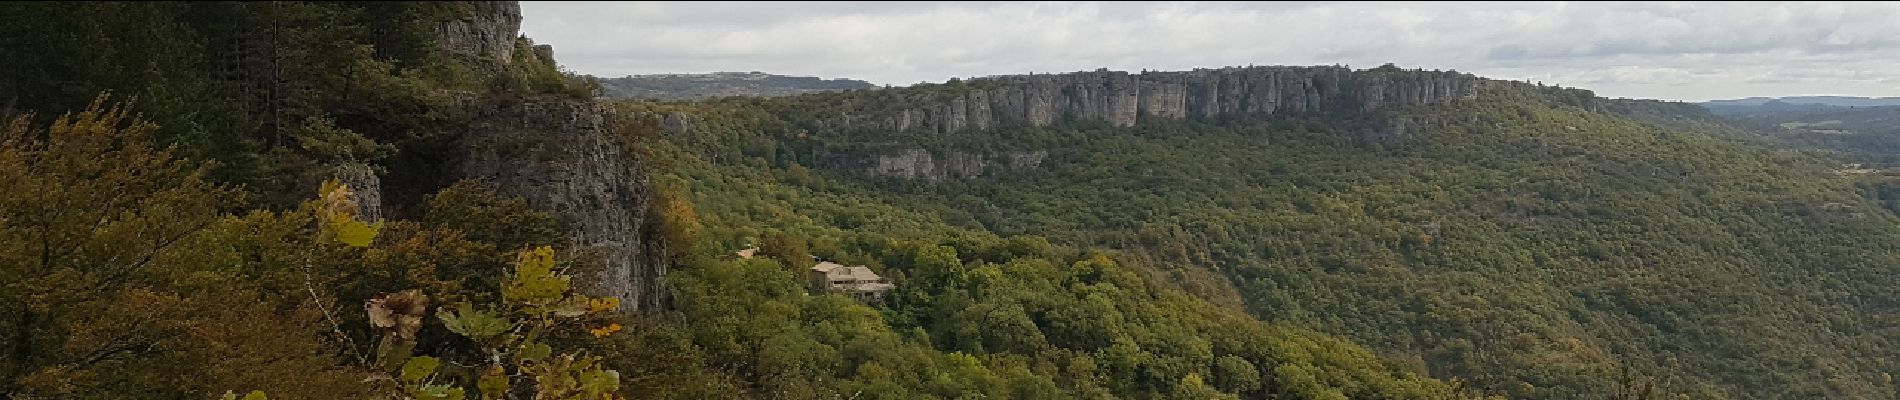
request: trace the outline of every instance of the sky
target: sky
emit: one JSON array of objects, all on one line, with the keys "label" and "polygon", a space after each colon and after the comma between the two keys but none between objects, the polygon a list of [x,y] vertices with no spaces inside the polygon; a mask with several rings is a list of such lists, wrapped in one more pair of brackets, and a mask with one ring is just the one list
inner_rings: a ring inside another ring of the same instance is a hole
[{"label": "sky", "polygon": [[858,79],[897,86],[983,76],[1109,69],[1131,71],[1255,65],[1348,65],[1362,70],[1390,62],[1404,68],[1455,70],[1497,79],[1528,80],[1594,90],[1600,96],[1696,101],[1757,96],[1823,95],[1900,96],[1900,2],[1735,2],[1731,3],[1605,2],[1144,2],[528,2],[523,2],[523,34],[554,47],[557,61],[567,70],[604,77],[640,74],[757,71],[783,75]]}]

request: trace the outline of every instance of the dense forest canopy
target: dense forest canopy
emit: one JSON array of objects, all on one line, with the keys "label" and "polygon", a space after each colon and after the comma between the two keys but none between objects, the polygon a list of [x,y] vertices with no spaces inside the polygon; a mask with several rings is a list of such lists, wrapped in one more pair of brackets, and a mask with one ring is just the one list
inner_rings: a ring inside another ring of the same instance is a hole
[{"label": "dense forest canopy", "polygon": [[[1129,129],[1086,124],[1004,128],[951,135],[810,131],[805,109],[829,106],[796,98],[695,104],[634,104],[651,112],[678,113],[690,129],[672,134],[686,159],[681,180],[695,187],[701,218],[731,248],[778,230],[819,237],[926,237],[973,231],[977,235],[1035,235],[1056,245],[1117,251],[1154,279],[1272,323],[1305,327],[1355,340],[1385,357],[1435,377],[1464,379],[1484,391],[1526,398],[1594,398],[1642,396],[1704,398],[1880,398],[1892,394],[1889,303],[1898,220],[1871,193],[1887,184],[1878,176],[1838,174],[1843,156],[1810,151],[1677,104],[1579,99],[1572,90],[1526,85],[1502,86],[1465,101],[1392,111],[1386,117],[1449,122],[1408,140],[1368,140],[1364,122],[1332,115],[1147,123]],[[922,152],[946,159],[1033,151],[1048,153],[1036,168],[991,170],[980,176],[937,181],[880,176],[879,161]],[[829,257],[850,257],[842,246]]]}]

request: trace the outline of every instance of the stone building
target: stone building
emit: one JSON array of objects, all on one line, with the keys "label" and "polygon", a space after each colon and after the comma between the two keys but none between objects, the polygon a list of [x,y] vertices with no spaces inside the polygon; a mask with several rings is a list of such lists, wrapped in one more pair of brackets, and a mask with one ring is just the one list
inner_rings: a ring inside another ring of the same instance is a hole
[{"label": "stone building", "polygon": [[869,268],[861,266],[847,266],[827,261],[819,263],[810,269],[810,275],[812,290],[820,293],[830,291],[842,292],[861,300],[874,300],[880,298],[884,292],[895,287]]}]

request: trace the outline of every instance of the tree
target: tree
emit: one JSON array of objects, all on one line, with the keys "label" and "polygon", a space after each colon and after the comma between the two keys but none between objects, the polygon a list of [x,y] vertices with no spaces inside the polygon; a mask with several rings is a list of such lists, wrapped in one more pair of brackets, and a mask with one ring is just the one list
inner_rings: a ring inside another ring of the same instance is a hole
[{"label": "tree", "polygon": [[563,238],[556,218],[549,213],[531,208],[524,199],[502,196],[487,184],[472,180],[461,180],[425,199],[426,209],[422,218],[423,224],[457,230],[472,240],[496,245],[503,251],[511,252],[516,250],[561,244]]},{"label": "tree", "polygon": [[654,180],[654,211],[649,212],[658,217],[663,242],[667,244],[666,250],[669,259],[676,263],[684,264],[688,259],[699,251],[698,244],[703,241],[702,232],[703,227],[696,210],[687,195],[685,185],[675,180]]},{"label": "tree", "polygon": [[1218,357],[1214,365],[1214,375],[1218,386],[1231,392],[1243,394],[1259,389],[1263,386],[1259,369],[1255,365],[1243,358],[1231,354]]},{"label": "tree", "polygon": [[231,190],[203,181],[204,166],[174,159],[169,151],[145,144],[157,126],[131,117],[125,106],[107,106],[103,95],[82,113],[62,116],[43,129],[29,129],[26,117],[15,118],[0,133],[0,187],[9,188],[0,199],[0,270],[4,287],[0,299],[8,309],[4,324],[8,346],[0,396],[64,393],[71,377],[91,373],[102,362],[140,356],[159,340],[156,336],[136,334],[97,343],[83,343],[85,314],[109,311],[128,295],[152,261],[182,239],[215,221],[222,196],[235,195]]},{"label": "tree", "polygon": [[[210,395],[206,384],[260,386],[273,381],[301,387],[303,396],[349,396],[345,379],[308,329],[317,317],[302,307],[282,308],[210,271],[181,274],[177,267],[194,253],[190,245],[200,234],[229,222],[220,211],[242,197],[233,189],[205,181],[206,165],[174,158],[171,150],[153,147],[149,140],[158,127],[133,117],[125,105],[109,105],[103,95],[82,112],[59,117],[44,128],[30,128],[25,117],[0,128],[0,205],[0,304],[5,308],[0,323],[0,338],[6,346],[0,357],[0,397],[183,396]],[[160,385],[145,380],[166,376],[183,380]]]},{"label": "tree", "polygon": [[807,243],[803,238],[775,231],[768,233],[760,249],[761,254],[778,259],[794,271],[802,271],[811,267],[814,263]]},{"label": "tree", "polygon": [[1197,374],[1187,374],[1175,386],[1170,396],[1172,399],[1183,400],[1225,400],[1229,399],[1238,400],[1237,396],[1221,392],[1205,383],[1202,377]]}]

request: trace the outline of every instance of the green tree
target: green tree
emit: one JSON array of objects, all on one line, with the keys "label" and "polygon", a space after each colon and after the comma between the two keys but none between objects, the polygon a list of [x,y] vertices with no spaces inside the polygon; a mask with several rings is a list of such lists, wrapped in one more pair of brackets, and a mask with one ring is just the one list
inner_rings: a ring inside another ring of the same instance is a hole
[{"label": "green tree", "polygon": [[1183,377],[1175,386],[1169,398],[1184,400],[1221,400],[1228,399],[1239,400],[1238,396],[1221,392],[1210,386],[1197,374],[1190,374]]},{"label": "green tree", "polygon": [[[107,105],[103,95],[84,111],[59,117],[44,128],[32,128],[24,117],[0,127],[0,184],[10,189],[0,196],[0,303],[8,304],[0,326],[6,344],[0,370],[0,397],[111,397],[139,395],[204,395],[233,386],[263,387],[271,383],[292,383],[308,389],[294,395],[348,395],[347,387],[324,387],[350,379],[338,371],[308,329],[317,317],[306,308],[282,309],[216,274],[181,274],[177,267],[194,254],[195,238],[227,224],[221,211],[239,196],[233,189],[205,181],[206,165],[175,158],[170,150],[149,145],[156,126],[132,117],[128,107]],[[150,380],[165,376],[186,380],[159,386]]]},{"label": "green tree", "polygon": [[1245,359],[1231,355],[1223,355],[1216,359],[1213,371],[1216,378],[1215,384],[1220,388],[1232,393],[1245,394],[1262,388],[1262,380],[1258,367]]},{"label": "green tree", "polygon": [[779,260],[785,265],[793,270],[801,272],[815,264],[807,243],[804,238],[780,232],[773,231],[767,234],[760,248],[759,252],[763,255]]}]

